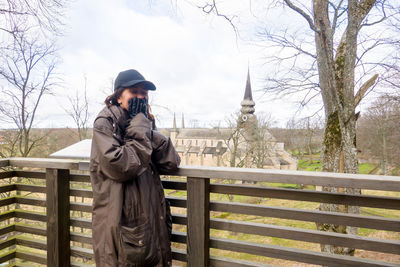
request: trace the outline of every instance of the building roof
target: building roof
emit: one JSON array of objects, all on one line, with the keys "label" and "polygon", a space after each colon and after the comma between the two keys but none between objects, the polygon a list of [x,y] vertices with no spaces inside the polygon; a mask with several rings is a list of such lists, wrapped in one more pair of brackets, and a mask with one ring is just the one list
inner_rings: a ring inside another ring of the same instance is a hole
[{"label": "building roof", "polygon": [[86,139],[79,142],[69,146],[56,152],[51,154],[49,157],[53,158],[57,158],[84,159],[89,159],[90,157],[92,140],[90,139]]},{"label": "building roof", "polygon": [[228,139],[232,131],[231,129],[227,128],[196,128],[183,128],[185,129],[180,129],[178,130],[177,139],[224,139],[224,140]]}]

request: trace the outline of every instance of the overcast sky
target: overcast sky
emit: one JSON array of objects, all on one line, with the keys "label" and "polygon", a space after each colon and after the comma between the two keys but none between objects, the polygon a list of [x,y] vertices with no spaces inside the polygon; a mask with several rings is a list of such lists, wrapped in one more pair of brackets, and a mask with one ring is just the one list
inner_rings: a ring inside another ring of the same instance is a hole
[{"label": "overcast sky", "polygon": [[[278,125],[283,126],[296,110],[296,106],[288,100],[274,101],[262,96],[263,74],[269,67],[263,65],[261,49],[237,38],[231,26],[224,19],[206,15],[199,9],[183,1],[178,1],[178,7],[174,7],[169,0],[146,1],[102,0],[74,1],[68,12],[66,22],[66,34],[59,42],[62,62],[58,70],[64,79],[63,88],[56,89],[56,96],[45,96],[38,114],[36,127],[75,127],[72,121],[62,108],[69,108],[66,96],[84,88],[84,76],[87,76],[87,85],[90,102],[91,122],[104,106],[103,102],[107,94],[111,92],[111,82],[120,71],[132,68],[139,70],[145,77],[157,85],[157,91],[150,93],[153,112],[157,118],[159,127],[172,127],[173,112],[177,114],[178,127],[184,112],[186,126],[209,127],[224,123],[227,117],[239,109],[243,98],[248,66],[250,71],[254,99],[256,103],[256,113],[271,113],[275,119],[279,121]],[[246,32],[246,16],[250,18],[253,14],[243,14],[241,18],[242,31]],[[242,1],[233,1],[229,3],[232,9],[242,7]]]},{"label": "overcast sky", "polygon": [[[236,22],[240,27],[241,38],[237,39],[230,24],[222,18],[204,14],[200,9],[183,0],[177,1],[177,7],[174,0],[87,0],[74,1],[68,9],[66,20],[66,33],[59,41],[61,62],[58,70],[63,76],[63,87],[55,90],[55,96],[45,96],[38,112],[36,127],[75,127],[72,119],[67,116],[63,108],[68,108],[67,95],[74,95],[76,90],[82,91],[84,87],[84,77],[86,75],[91,114],[90,125],[97,114],[104,106],[103,101],[112,89],[112,81],[120,71],[133,68],[138,70],[158,87],[156,92],[150,92],[150,102],[157,119],[158,127],[172,127],[173,114],[176,113],[179,127],[183,113],[186,126],[210,127],[224,124],[229,116],[240,109],[240,103],[243,98],[248,68],[249,66],[254,99],[256,103],[256,114],[269,113],[277,120],[276,126],[284,126],[297,110],[296,97],[275,100],[263,94],[264,78],[270,67],[263,60],[267,54],[276,53],[271,49],[260,48],[257,43],[245,41],[252,37],[256,31],[254,21],[261,19],[263,23],[278,28],[282,25],[305,30],[308,27],[304,20],[286,9],[277,9],[267,12],[265,1],[230,0],[225,3],[224,12],[238,14],[240,18]],[[314,105],[296,116],[303,116],[313,112],[322,106],[321,99],[317,98]]]}]

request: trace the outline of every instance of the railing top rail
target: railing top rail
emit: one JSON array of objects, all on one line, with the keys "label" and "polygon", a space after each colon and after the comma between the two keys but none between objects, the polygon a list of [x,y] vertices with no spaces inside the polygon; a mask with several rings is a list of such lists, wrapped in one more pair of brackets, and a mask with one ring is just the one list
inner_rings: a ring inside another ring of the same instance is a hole
[{"label": "railing top rail", "polygon": [[[181,166],[178,170],[170,175],[193,177],[209,179],[210,178],[254,181],[263,182],[300,184],[326,186],[339,187],[359,188],[366,189],[392,191],[400,191],[400,177],[396,176],[389,176],[369,175],[338,173],[297,171],[277,170],[245,168],[217,167],[193,166]],[[88,170],[89,162],[76,160],[64,159],[32,158],[9,158],[0,160],[0,166],[5,166],[22,167],[54,168],[76,170]]]},{"label": "railing top rail", "polygon": [[355,188],[391,191],[400,191],[400,177],[396,176],[387,176],[360,174],[335,173],[325,172],[296,171],[264,169],[240,168],[218,167],[197,167],[191,166],[189,167],[183,166],[173,175],[203,178],[217,178],[239,180],[256,181],[263,182],[299,184]]},{"label": "railing top rail", "polygon": [[45,168],[66,169],[75,170],[79,170],[79,160],[61,159],[38,158],[37,158],[10,158],[8,159],[9,163],[9,166],[16,167],[28,167]]}]

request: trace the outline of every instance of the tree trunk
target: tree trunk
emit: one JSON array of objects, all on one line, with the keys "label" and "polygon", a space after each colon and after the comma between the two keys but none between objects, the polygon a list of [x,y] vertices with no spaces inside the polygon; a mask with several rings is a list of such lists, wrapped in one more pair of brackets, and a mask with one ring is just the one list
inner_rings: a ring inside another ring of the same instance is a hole
[{"label": "tree trunk", "polygon": [[[349,0],[349,9],[348,13],[349,23],[347,28],[337,49],[335,60],[334,57],[332,29],[330,25],[328,9],[329,1],[322,1],[314,0],[314,15],[315,25],[317,30],[315,34],[320,85],[322,96],[324,103],[326,120],[322,156],[322,171],[335,172],[358,173],[357,152],[355,145],[356,135],[355,127],[356,117],[354,114],[355,107],[354,90],[354,65],[356,53],[357,33],[358,28],[356,27],[358,16],[353,12],[356,12],[357,1]],[[327,204],[321,203],[319,209],[324,211],[358,213],[360,212],[359,207],[347,206],[342,206],[334,204]],[[357,234],[358,229],[354,227],[350,227],[317,223],[317,229],[325,231],[331,231],[335,232]],[[354,249],[321,244],[321,251],[338,254],[354,255]],[[323,187],[323,191],[333,192],[356,193],[360,193],[359,189]]]}]

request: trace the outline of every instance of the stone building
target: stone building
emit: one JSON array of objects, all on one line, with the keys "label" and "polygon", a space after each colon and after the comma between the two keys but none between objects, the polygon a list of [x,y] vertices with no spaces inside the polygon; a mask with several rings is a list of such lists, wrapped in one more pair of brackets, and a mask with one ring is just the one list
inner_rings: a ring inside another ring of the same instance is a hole
[{"label": "stone building", "polygon": [[[177,151],[182,159],[181,165],[214,166],[237,167],[252,167],[272,169],[284,169],[297,170],[297,161],[288,152],[284,150],[284,144],[280,142],[264,127],[260,127],[255,112],[255,103],[252,97],[252,93],[249,73],[248,72],[244,96],[241,102],[241,109],[234,126],[229,128],[185,128],[183,113],[181,127],[177,128],[176,118],[174,114],[173,127],[165,129],[159,129],[163,134],[170,137]],[[65,148],[50,155],[50,157],[61,158],[88,159],[90,155],[91,140],[87,139]]]},{"label": "stone building", "polygon": [[285,169],[296,170],[297,166],[297,161],[288,152],[284,150],[284,144],[277,141],[267,129],[261,129],[258,125],[258,121],[255,112],[255,103],[252,97],[252,94],[249,71],[248,73],[244,97],[241,103],[241,112],[237,120],[237,126],[230,128],[185,128],[183,114],[181,127],[177,128],[175,113],[172,128],[160,130],[165,134],[170,137],[177,151],[182,159],[182,165],[212,166],[259,167],[273,169]]}]

